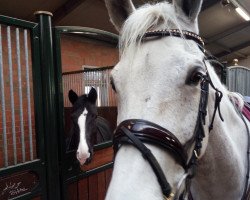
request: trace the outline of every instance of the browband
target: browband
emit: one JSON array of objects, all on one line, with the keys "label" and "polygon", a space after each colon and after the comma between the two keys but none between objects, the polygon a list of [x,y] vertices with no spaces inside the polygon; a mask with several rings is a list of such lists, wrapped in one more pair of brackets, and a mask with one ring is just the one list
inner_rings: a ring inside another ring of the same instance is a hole
[{"label": "browband", "polygon": [[181,31],[178,29],[164,29],[162,30],[148,31],[144,34],[143,38],[158,37],[162,37],[171,36],[183,38],[184,37],[186,39],[192,40],[199,44],[199,46],[204,53],[205,51],[206,50],[204,48],[205,44],[203,40],[198,34],[188,31],[185,30]]}]

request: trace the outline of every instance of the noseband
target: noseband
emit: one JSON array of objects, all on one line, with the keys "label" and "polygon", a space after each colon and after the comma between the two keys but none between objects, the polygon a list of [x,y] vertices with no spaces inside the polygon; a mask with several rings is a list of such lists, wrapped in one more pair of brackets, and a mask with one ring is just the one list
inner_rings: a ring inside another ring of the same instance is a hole
[{"label": "noseband", "polygon": [[[215,102],[214,111],[209,129],[209,133],[212,130],[214,118],[217,110],[219,110],[219,114],[222,121],[223,121],[220,111],[220,102],[222,98],[222,92],[215,88],[207,72],[206,74],[201,74],[200,88],[201,90],[197,119],[193,135],[191,139],[183,145],[181,143],[172,132],[158,125],[148,121],[137,119],[132,119],[121,122],[115,131],[114,140],[114,151],[117,152],[122,144],[130,144],[136,147],[141,152],[143,157],[148,161],[156,176],[160,185],[165,199],[168,200],[172,199],[175,195],[162,170],[157,160],[150,150],[142,143],[144,143],[156,145],[166,150],[183,168],[188,175],[186,181],[185,195],[189,193],[191,180],[195,174],[198,158],[201,152],[202,142],[205,136],[204,126],[207,113],[207,106],[209,91],[209,84],[215,91]],[[182,31],[175,29],[163,30],[147,32],[142,38],[146,39],[154,37],[159,38],[170,36],[179,37],[195,41],[204,53],[204,43],[201,37],[194,33],[187,31]],[[205,60],[204,63],[206,67]],[[192,152],[191,154],[187,152]]]}]

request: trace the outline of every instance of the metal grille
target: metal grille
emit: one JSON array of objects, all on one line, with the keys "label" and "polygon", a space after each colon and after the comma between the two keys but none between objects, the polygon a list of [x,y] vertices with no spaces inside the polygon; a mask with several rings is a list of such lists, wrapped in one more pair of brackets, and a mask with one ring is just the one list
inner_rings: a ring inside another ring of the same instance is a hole
[{"label": "metal grille", "polygon": [[25,29],[2,25],[0,25],[0,103],[1,101],[0,110],[0,168],[18,164],[33,160],[35,155],[34,126],[34,121],[32,113],[34,110],[32,86],[30,50],[30,43],[29,39],[30,35],[29,30]]},{"label": "metal grille", "polygon": [[79,95],[86,94],[90,91],[91,87],[93,87],[97,90],[98,96],[97,102],[97,106],[116,106],[116,99],[115,94],[110,85],[110,73],[112,69],[112,67],[106,67],[104,68],[88,69],[80,71],[75,72],[65,73],[63,75],[63,79],[64,101],[64,106],[67,107],[71,107],[71,103],[69,101],[68,96],[68,92],[71,88],[72,89]]},{"label": "metal grille", "polygon": [[244,96],[250,96],[250,69],[240,66],[236,66],[238,67],[232,67],[228,68],[227,75],[227,85],[229,90],[235,92],[237,92],[243,95]]}]

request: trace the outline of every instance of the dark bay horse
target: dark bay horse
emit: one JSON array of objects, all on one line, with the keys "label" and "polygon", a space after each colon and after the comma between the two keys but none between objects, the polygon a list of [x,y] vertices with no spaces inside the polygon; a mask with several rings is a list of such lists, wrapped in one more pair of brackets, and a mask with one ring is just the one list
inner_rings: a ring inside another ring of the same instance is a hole
[{"label": "dark bay horse", "polygon": [[96,89],[92,88],[89,93],[79,96],[71,89],[68,94],[69,99],[73,106],[71,113],[72,126],[70,131],[71,133],[69,138],[67,142],[67,150],[76,150],[77,148],[76,156],[81,165],[87,164],[91,161],[93,153],[93,147],[94,145],[102,142],[107,141],[112,139],[112,134],[109,123],[107,120],[97,115],[97,109],[96,104],[97,94]]}]

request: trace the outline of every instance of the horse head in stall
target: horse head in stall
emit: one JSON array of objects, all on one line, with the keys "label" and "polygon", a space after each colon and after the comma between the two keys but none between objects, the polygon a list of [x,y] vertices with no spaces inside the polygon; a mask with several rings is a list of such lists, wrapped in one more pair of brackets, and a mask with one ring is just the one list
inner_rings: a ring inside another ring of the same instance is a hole
[{"label": "horse head in stall", "polygon": [[97,93],[95,89],[91,87],[90,93],[79,96],[71,89],[68,94],[69,99],[73,106],[72,109],[71,117],[73,124],[71,136],[70,142],[69,140],[68,145],[68,149],[77,149],[76,156],[81,165],[87,164],[91,161],[93,153],[93,146],[101,142],[107,141],[112,139],[112,133],[110,129],[109,122],[103,118],[97,115],[97,106],[96,108]]},{"label": "horse head in stall", "polygon": [[[148,4],[136,9],[131,0],[105,0],[111,21],[120,33],[119,47],[120,55],[120,62],[113,68],[111,81],[117,95],[118,103],[118,125],[114,138],[114,149],[116,154],[111,182],[107,193],[106,200],[137,200],[188,199],[191,195],[194,200],[216,200],[229,199],[233,200],[246,199],[248,183],[249,159],[247,154],[249,147],[248,124],[239,111],[243,105],[243,101],[239,96],[231,94],[221,83],[212,66],[207,58],[203,40],[199,35],[198,22],[198,15],[201,9],[202,0],[173,0],[172,3],[165,1],[154,4]],[[237,108],[233,105],[237,103]]]}]

